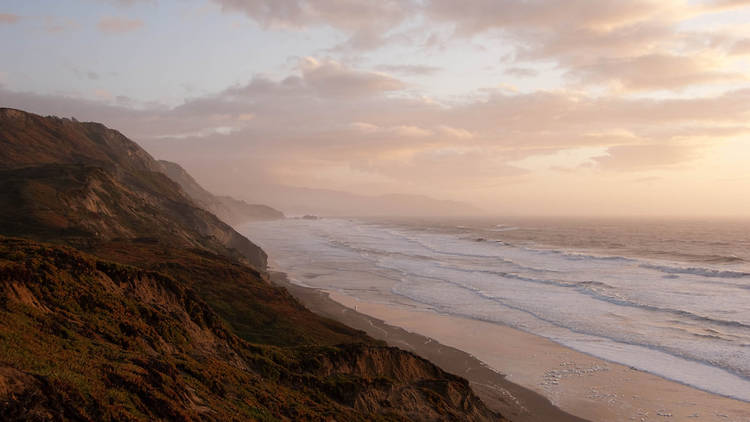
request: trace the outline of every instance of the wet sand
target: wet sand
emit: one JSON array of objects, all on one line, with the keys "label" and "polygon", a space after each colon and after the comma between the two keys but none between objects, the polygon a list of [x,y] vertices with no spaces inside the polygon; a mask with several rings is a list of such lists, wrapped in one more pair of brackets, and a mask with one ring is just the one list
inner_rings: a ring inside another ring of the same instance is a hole
[{"label": "wet sand", "polygon": [[413,352],[435,363],[446,370],[468,379],[477,393],[489,406],[515,421],[724,421],[750,421],[750,404],[705,392],[621,365],[609,362],[572,350],[544,338],[501,325],[437,313],[363,301],[335,292],[328,293],[291,284],[282,273],[274,273],[273,281],[287,288],[304,304],[314,312],[340,321],[393,345]]}]

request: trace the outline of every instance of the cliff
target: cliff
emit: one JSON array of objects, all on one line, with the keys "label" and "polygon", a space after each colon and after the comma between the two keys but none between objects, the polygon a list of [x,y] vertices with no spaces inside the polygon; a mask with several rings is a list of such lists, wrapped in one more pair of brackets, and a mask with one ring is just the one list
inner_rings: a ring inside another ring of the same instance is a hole
[{"label": "cliff", "polygon": [[160,164],[135,143],[116,131],[96,123],[83,123],[68,119],[40,116],[11,109],[0,109],[0,212],[6,224],[1,230],[4,235],[29,236],[44,240],[66,242],[77,246],[92,245],[97,241],[105,241],[117,238],[153,238],[165,243],[175,242],[181,246],[196,247],[241,258],[262,271],[266,265],[266,253],[214,215],[192,201],[178,185],[162,173]]},{"label": "cliff", "polygon": [[487,409],[463,380],[410,353],[383,345],[361,332],[309,312],[286,291],[265,281],[265,253],[190,198],[183,188],[162,173],[157,162],[127,138],[103,126],[3,109],[0,114],[0,420],[92,420],[427,421],[484,421],[505,419]]}]

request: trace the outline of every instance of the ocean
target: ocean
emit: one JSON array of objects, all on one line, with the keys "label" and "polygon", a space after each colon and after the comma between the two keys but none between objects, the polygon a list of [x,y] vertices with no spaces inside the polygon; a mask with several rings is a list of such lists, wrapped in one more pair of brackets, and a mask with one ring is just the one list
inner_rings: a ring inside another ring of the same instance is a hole
[{"label": "ocean", "polygon": [[629,366],[720,395],[750,402],[750,221],[730,220],[715,221],[640,219],[561,219],[525,218],[439,219],[325,219],[313,220],[292,219],[252,223],[240,230],[269,253],[273,268],[287,272],[294,283],[345,294],[360,300],[447,314],[510,326],[551,340],[584,353]]}]

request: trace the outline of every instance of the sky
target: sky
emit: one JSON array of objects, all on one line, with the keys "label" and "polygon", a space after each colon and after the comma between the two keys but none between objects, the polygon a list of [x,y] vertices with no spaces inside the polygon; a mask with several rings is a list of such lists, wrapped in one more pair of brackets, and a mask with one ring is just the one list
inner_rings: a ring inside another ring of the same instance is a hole
[{"label": "sky", "polygon": [[370,194],[407,193],[468,202],[494,215],[709,216],[750,217],[750,4],[750,0],[378,0],[1,0],[0,15],[0,106],[103,123],[124,133],[156,157],[180,163],[206,187],[216,193],[235,192],[253,184],[278,184]]}]

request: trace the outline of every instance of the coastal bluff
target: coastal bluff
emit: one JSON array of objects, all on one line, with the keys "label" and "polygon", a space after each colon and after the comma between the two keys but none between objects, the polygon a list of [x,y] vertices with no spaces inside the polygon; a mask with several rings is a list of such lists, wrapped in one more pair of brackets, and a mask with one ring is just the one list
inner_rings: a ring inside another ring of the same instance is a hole
[{"label": "coastal bluff", "polygon": [[388,346],[355,329],[310,312],[282,288],[268,282],[265,252],[189,195],[182,186],[166,175],[160,163],[123,135],[100,124],[32,114],[13,109],[0,109],[0,420],[124,420],[391,421],[501,421],[506,419],[486,407],[464,380],[411,353]]}]

